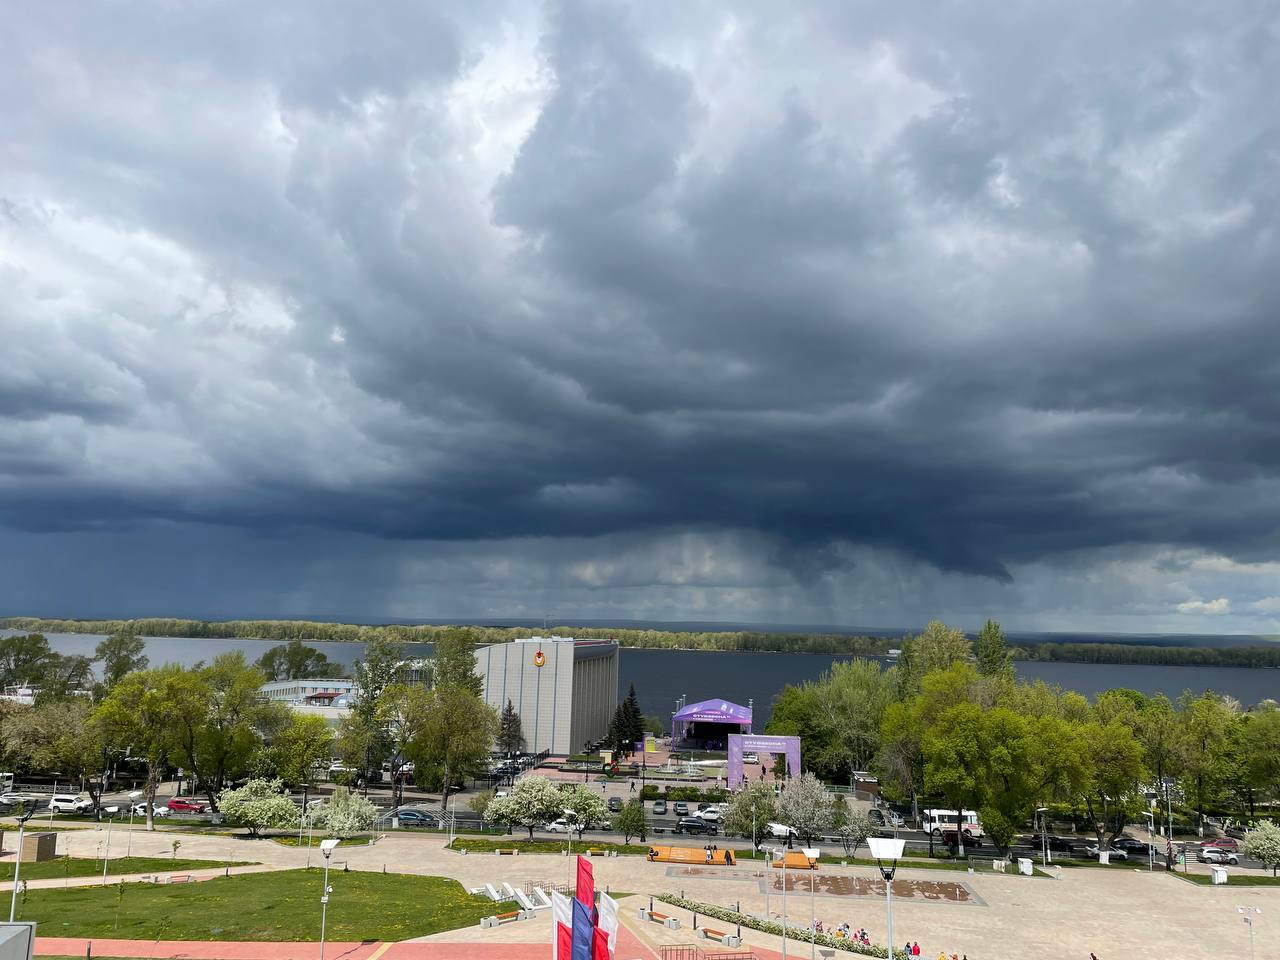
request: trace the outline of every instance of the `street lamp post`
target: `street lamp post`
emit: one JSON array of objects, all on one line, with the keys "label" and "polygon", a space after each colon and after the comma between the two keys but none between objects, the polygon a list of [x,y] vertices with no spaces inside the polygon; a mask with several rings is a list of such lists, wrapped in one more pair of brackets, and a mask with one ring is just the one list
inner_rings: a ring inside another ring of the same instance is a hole
[{"label": "street lamp post", "polygon": [[9,922],[13,924],[16,913],[16,903],[19,884],[23,839],[26,824],[36,812],[36,807],[33,801],[28,811],[25,807],[19,815],[19,828],[18,845],[15,862],[15,868]]},{"label": "street lamp post", "polygon": [[[783,936],[782,941],[782,958],[787,958],[787,930],[788,926],[787,911],[787,882],[785,849],[779,846],[764,848],[768,850],[770,863],[776,859],[782,862],[782,894],[783,898],[782,915]],[[766,897],[772,884],[771,876],[766,882]],[[768,913],[768,906],[765,911]]]},{"label": "street lamp post", "polygon": [[1254,932],[1253,928],[1255,916],[1261,913],[1260,907],[1256,906],[1250,907],[1238,906],[1237,910],[1249,928],[1251,960],[1255,959],[1254,946]]},{"label": "street lamp post", "polygon": [[106,840],[105,850],[103,858],[103,870],[102,885],[106,886],[106,881],[108,869],[111,833],[115,817],[119,810],[118,806],[106,807],[105,812],[110,815]]},{"label": "street lamp post", "polygon": [[131,857],[131,838],[132,834],[133,820],[137,799],[143,795],[143,791],[130,791],[128,797],[130,804],[130,814],[128,834],[126,858]]},{"label": "street lamp post", "polygon": [[[887,934],[886,957],[892,960],[893,954],[892,901],[892,883],[898,862],[902,857],[906,841],[900,838],[872,837],[867,840],[886,885]],[[889,866],[885,867],[885,861],[889,861]]]},{"label": "street lamp post", "polygon": [[1036,814],[1040,816],[1042,833],[1042,865],[1047,866],[1049,855],[1047,841],[1047,816],[1048,808],[1036,808]]},{"label": "street lamp post", "polygon": [[1154,840],[1156,835],[1155,831],[1154,812],[1148,810],[1147,815],[1149,819],[1149,841],[1147,845],[1149,857],[1149,872],[1154,872]]},{"label": "street lamp post", "polygon": [[319,956],[320,960],[324,960],[325,936],[325,931],[327,916],[327,906],[331,889],[328,883],[330,860],[333,849],[335,849],[339,842],[338,838],[329,838],[321,842],[320,849],[325,861],[323,888],[321,900],[322,908],[322,917],[320,935]]}]

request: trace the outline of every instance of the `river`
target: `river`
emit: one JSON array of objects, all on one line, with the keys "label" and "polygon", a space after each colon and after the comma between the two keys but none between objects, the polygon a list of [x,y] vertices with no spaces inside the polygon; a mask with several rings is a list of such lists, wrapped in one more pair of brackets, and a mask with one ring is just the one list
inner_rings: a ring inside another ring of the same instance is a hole
[{"label": "river", "polygon": [[[620,650],[620,696],[634,683],[643,712],[668,719],[679,696],[691,702],[718,697],[745,704],[750,700],[758,707],[756,729],[762,726],[773,698],[784,686],[818,678],[835,660],[846,659],[838,655],[740,652],[713,652],[626,648]],[[1280,699],[1280,670],[1216,667],[1160,666],[1023,661],[1015,664],[1020,677],[1039,679],[1091,696],[1109,688],[1128,687],[1148,694],[1163,693],[1174,699],[1187,689],[1197,693],[1209,689],[1235,697],[1248,706],[1268,698]],[[189,665],[208,660],[221,653],[240,649],[251,661],[279,642],[261,640],[147,637],[146,653],[153,666],[168,663]],[[101,635],[79,634],[45,634],[52,648],[60,653],[92,655]],[[350,666],[359,655],[363,644],[338,641],[313,644],[332,660]],[[410,644],[414,655],[429,655],[431,644]],[[12,635],[16,631],[0,631],[0,635]]]}]

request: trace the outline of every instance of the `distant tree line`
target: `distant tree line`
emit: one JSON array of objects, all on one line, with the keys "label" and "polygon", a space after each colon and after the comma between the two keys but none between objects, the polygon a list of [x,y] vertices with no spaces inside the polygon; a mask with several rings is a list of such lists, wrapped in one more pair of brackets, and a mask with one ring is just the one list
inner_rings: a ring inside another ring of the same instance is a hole
[{"label": "distant tree line", "polygon": [[[529,627],[433,625],[393,625],[373,626],[307,621],[261,620],[206,621],[158,618],[131,620],[55,620],[17,617],[0,619],[0,627],[34,632],[296,641],[328,641],[414,643],[434,643],[446,637],[461,635],[478,644],[501,643],[529,635]],[[880,657],[903,647],[908,638],[750,631],[681,631],[555,626],[548,628],[558,636],[577,638],[610,637],[631,648],[824,654],[851,657]],[[1068,643],[1044,642],[1010,647],[1009,656],[1015,660],[1160,665],[1256,667],[1280,667],[1280,645],[1219,648],[1106,643]],[[262,664],[269,676],[274,672],[269,664]],[[319,675],[307,669],[302,675]]]}]

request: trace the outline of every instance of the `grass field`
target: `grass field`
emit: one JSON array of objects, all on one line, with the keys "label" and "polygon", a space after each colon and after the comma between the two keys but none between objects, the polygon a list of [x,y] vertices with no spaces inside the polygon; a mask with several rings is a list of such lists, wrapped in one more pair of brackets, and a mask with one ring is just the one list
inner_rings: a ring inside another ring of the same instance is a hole
[{"label": "grass field", "polygon": [[[518,849],[523,854],[561,855],[566,848],[566,840],[530,840],[513,837],[501,839],[484,839],[464,837],[455,837],[452,849],[484,853],[491,853],[497,849]],[[590,839],[579,841],[576,837],[572,840],[574,853],[584,853],[588,849],[606,850],[623,855],[635,855],[642,856],[648,853],[649,845],[595,842]]]},{"label": "grass field", "polygon": [[[130,857],[110,859],[107,875],[122,875],[144,873],[167,873],[245,865],[254,861],[197,860],[193,859],[164,857],[158,858]],[[24,862],[21,867],[20,878],[28,880],[71,877],[101,876],[102,872],[102,860],[86,858],[59,858],[54,860],[39,862]],[[0,881],[13,880],[14,866],[12,859],[0,863]]]},{"label": "grass field", "polygon": [[[296,835],[280,835],[267,838],[274,842],[285,846],[296,847],[306,847],[310,846],[318,849],[320,844],[325,837],[321,836],[315,836],[310,839],[304,836],[300,842]],[[339,841],[339,846],[368,846],[371,838],[367,835],[363,836],[344,838]]]},{"label": "grass field", "polygon": [[[1227,879],[1227,886],[1280,886],[1280,877],[1263,874],[1249,874],[1229,873]],[[1180,879],[1199,885],[1212,885],[1212,878],[1209,874],[1177,872],[1176,876]]]},{"label": "grass field", "polygon": [[[167,886],[129,885],[29,891],[20,901],[17,919],[38,921],[41,936],[114,937],[134,939],[308,941],[318,939],[322,870],[316,868],[220,878],[200,883]],[[444,878],[361,872],[331,871],[326,937],[335,941],[402,940],[478,923],[481,917],[512,909],[511,904],[496,904],[485,898],[472,896],[456,881]]]}]

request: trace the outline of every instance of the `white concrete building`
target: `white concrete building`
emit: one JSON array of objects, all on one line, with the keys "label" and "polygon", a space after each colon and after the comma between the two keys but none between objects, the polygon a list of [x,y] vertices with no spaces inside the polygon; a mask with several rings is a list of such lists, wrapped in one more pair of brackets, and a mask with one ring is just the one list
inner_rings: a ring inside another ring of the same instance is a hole
[{"label": "white concrete building", "polygon": [[533,637],[477,648],[477,673],[484,678],[484,700],[501,714],[509,700],[520,717],[526,751],[568,755],[582,750],[586,743],[603,738],[618,701],[618,644],[611,640],[578,640],[560,637]]}]

